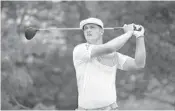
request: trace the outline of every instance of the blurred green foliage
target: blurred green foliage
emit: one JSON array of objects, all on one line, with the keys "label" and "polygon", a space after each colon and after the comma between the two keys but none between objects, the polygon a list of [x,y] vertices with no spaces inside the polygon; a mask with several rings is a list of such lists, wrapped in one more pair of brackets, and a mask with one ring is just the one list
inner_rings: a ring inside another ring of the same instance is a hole
[{"label": "blurred green foliage", "polygon": [[[57,30],[49,31],[43,31],[36,34],[35,38],[29,41],[24,38],[24,31],[26,27],[31,26],[41,28],[68,27],[79,27],[79,21],[88,17],[98,17],[104,22],[104,26],[107,27],[121,26],[125,24],[132,23],[141,24],[146,28],[145,39],[147,55],[146,66],[143,70],[128,72],[119,70],[116,77],[116,85],[119,105],[119,109],[141,109],[139,110],[156,109],[175,109],[175,35],[175,2],[171,1],[99,1],[20,1],[2,1],[1,4],[1,86],[1,107],[2,110],[36,109],[75,109],[77,106],[77,92],[76,77],[72,59],[72,50],[76,45],[85,41],[81,31],[61,31]],[[134,57],[135,47],[135,39],[133,36],[124,47],[118,51],[122,53]],[[104,41],[106,42],[123,33],[122,31],[105,31],[104,36]]]}]

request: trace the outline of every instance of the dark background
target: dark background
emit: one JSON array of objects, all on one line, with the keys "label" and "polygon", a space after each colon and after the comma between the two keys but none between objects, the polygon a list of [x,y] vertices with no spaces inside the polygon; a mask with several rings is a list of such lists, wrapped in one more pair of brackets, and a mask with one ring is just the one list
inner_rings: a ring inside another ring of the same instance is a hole
[{"label": "dark background", "polygon": [[[116,77],[116,85],[118,98],[119,109],[138,109],[142,110],[167,109],[171,110],[175,108],[175,2],[171,1],[163,1],[159,2],[151,1],[62,1],[58,2],[50,1],[1,1],[1,109],[5,110],[34,109],[75,109],[77,106],[77,92],[76,77],[72,59],[72,53],[74,46],[85,41],[81,31],[64,31],[54,30],[49,32],[43,31],[36,34],[35,38],[29,41],[24,38],[24,31],[27,26],[31,26],[41,28],[66,27],[79,27],[79,21],[88,17],[98,17],[104,22],[104,26],[107,27],[123,26],[125,24],[134,23],[143,25],[145,28],[145,40],[147,56],[145,68],[142,70],[129,72],[119,70]],[[135,49],[135,37],[133,37],[118,51],[124,54],[134,57]],[[120,30],[117,31],[109,30],[104,33],[104,41],[106,42],[124,33]]]}]

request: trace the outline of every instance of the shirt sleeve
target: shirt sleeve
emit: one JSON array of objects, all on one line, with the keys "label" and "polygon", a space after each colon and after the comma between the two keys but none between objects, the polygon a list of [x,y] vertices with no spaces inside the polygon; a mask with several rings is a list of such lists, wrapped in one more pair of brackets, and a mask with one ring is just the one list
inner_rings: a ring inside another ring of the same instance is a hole
[{"label": "shirt sleeve", "polygon": [[119,69],[123,70],[124,68],[124,64],[126,61],[128,57],[129,59],[129,56],[122,54],[117,52],[116,55],[117,53],[118,66],[117,65],[118,69]]},{"label": "shirt sleeve", "polygon": [[93,45],[88,45],[88,46],[85,44],[82,44],[78,45],[74,48],[73,53],[73,59],[74,65],[78,65],[85,62],[89,61],[91,58],[91,51],[93,47]]}]

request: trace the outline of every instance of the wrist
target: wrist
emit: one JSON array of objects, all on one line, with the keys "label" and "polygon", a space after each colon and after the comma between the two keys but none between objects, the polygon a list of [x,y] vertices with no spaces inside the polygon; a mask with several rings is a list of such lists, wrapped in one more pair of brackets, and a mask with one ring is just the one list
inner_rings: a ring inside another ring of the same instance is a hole
[{"label": "wrist", "polygon": [[143,38],[144,38],[143,34],[142,36],[137,36],[136,39]]},{"label": "wrist", "polygon": [[129,31],[127,32],[126,33],[133,35],[133,32],[135,31]]}]

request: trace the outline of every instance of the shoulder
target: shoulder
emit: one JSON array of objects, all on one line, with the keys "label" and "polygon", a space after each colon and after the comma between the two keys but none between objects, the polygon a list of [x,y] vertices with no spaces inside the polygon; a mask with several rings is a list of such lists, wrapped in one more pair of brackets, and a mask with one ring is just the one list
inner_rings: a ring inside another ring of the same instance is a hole
[{"label": "shoulder", "polygon": [[80,52],[85,50],[86,46],[86,43],[82,43],[77,45],[76,45],[73,50],[73,53],[80,53]]},{"label": "shoulder", "polygon": [[125,55],[121,54],[123,53],[115,52],[116,56],[119,57],[123,57]]},{"label": "shoulder", "polygon": [[115,57],[119,60],[126,60],[129,56],[126,55],[118,52],[115,52]]},{"label": "shoulder", "polygon": [[118,52],[116,52],[116,56],[118,60],[120,60],[124,61],[128,58],[130,57],[126,55]]}]

